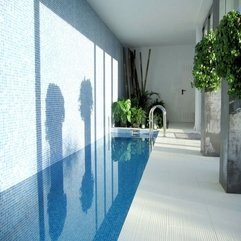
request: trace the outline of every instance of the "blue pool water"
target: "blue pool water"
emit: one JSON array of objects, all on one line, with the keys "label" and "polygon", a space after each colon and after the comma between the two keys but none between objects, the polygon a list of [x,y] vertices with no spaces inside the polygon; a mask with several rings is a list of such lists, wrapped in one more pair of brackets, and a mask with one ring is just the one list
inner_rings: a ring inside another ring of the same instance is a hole
[{"label": "blue pool water", "polygon": [[76,240],[117,240],[140,180],[148,159],[150,149],[149,140],[146,136],[139,135],[139,137],[132,138],[121,135],[114,134],[113,136],[108,136],[91,145],[58,163],[55,164],[34,176],[22,182],[8,190],[0,193],[0,201],[1,205],[0,214],[0,241],[9,241],[13,240],[20,241],[51,240],[78,241]]}]

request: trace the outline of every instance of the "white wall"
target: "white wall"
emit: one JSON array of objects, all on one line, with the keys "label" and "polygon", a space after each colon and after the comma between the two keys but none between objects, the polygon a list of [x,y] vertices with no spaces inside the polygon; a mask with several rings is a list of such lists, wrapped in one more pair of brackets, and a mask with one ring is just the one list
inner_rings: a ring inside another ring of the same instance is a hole
[{"label": "white wall", "polygon": [[[147,85],[147,90],[158,92],[165,103],[165,106],[167,110],[167,119],[171,122],[194,122],[195,102],[195,92],[194,88],[191,88],[192,74],[193,61],[194,53],[194,45],[180,45],[176,46],[167,46],[151,47],[152,51],[151,54]],[[139,58],[139,52],[142,51],[143,67],[143,76],[145,76],[146,60],[147,62],[148,50],[150,48],[142,48],[137,50],[137,55]],[[186,90],[182,96],[182,88]],[[137,62],[137,69],[139,69],[139,65]]]},{"label": "white wall", "polygon": [[223,15],[224,15],[230,11],[234,9],[234,10],[238,10],[241,11],[241,0],[220,0],[220,10],[219,8],[220,12],[219,11],[220,15],[220,20],[222,19]]},{"label": "white wall", "polygon": [[22,181],[58,161],[70,155],[101,138],[110,130],[111,110],[112,98],[117,99],[119,93],[123,92],[122,70],[122,45],[98,17],[85,0],[71,0],[65,1],[51,0],[34,1],[30,0],[22,1],[11,0],[0,3],[0,98],[0,192],[5,190]]}]

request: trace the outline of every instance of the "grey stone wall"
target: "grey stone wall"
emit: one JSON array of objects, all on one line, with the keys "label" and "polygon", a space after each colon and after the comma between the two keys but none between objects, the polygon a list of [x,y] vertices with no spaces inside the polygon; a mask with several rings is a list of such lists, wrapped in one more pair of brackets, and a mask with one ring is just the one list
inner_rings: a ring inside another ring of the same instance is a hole
[{"label": "grey stone wall", "polygon": [[201,153],[206,156],[219,156],[220,154],[220,128],[221,106],[221,91],[216,91],[218,92],[208,92],[202,93],[202,115],[201,146]]},{"label": "grey stone wall", "polygon": [[232,100],[227,94],[228,87],[226,82],[223,80],[222,87],[222,102],[221,125],[221,142],[220,165],[220,182],[225,190],[226,192],[235,193],[241,193],[241,110],[241,100]]}]

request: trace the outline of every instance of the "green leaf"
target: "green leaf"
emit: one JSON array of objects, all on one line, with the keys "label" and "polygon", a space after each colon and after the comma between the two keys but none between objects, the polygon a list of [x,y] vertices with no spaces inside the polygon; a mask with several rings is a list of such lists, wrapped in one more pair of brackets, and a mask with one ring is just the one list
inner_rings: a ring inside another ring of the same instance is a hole
[{"label": "green leaf", "polygon": [[228,81],[229,89],[228,93],[233,96],[241,97],[241,84],[240,86],[241,78],[240,74],[241,64],[241,60],[240,62],[241,54],[241,14],[237,11],[231,11],[225,15],[222,19],[217,29],[217,34],[216,39],[217,43],[215,48],[217,61],[218,63],[217,68],[217,72],[219,76],[224,78]]},{"label": "green leaf", "polygon": [[211,91],[218,89],[220,85],[220,79],[217,74],[216,68],[217,64],[214,48],[216,41],[216,37],[215,32],[210,32],[210,33],[203,37],[203,39],[196,45],[195,49],[194,64],[192,73],[194,78],[194,86],[200,90]]}]

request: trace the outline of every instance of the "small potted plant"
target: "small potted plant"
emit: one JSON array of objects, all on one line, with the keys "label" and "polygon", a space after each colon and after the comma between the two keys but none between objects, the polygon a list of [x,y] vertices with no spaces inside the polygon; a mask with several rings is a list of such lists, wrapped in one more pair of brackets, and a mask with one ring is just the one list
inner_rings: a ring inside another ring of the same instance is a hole
[{"label": "small potted plant", "polygon": [[130,99],[120,99],[112,104],[112,113],[115,124],[115,126],[126,127],[128,122],[131,122],[131,103]]},{"label": "small potted plant", "polygon": [[133,127],[138,128],[139,128],[146,116],[146,112],[140,107],[132,107],[131,110],[131,123]]}]

